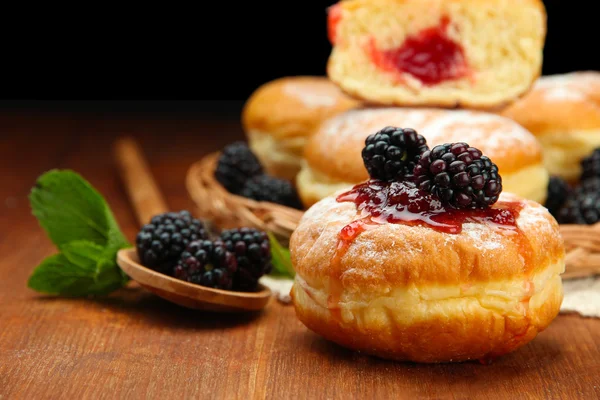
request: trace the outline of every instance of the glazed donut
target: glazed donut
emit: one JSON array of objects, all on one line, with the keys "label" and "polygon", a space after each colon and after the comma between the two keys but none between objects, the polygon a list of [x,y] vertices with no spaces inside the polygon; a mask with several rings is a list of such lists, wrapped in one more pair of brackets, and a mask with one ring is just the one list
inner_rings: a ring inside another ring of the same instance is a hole
[{"label": "glazed donut", "polygon": [[546,10],[541,0],[508,1],[504,0],[348,0],[339,2],[328,10],[328,28],[332,49],[327,66],[327,75],[346,92],[367,102],[391,106],[432,106],[489,109],[508,104],[524,94],[541,74],[546,30]]},{"label": "glazed donut", "polygon": [[[466,211],[447,220],[460,230],[451,233],[424,223],[405,222],[391,223],[370,221],[359,214],[357,205],[345,195],[338,193],[323,199],[306,211],[290,240],[291,259],[296,273],[291,295],[297,316],[306,327],[330,341],[360,352],[390,359],[428,363],[473,360],[489,360],[512,351],[529,342],[558,315],[563,296],[561,274],[565,269],[563,244],[556,221],[541,204],[502,192],[498,202],[484,213],[512,212],[514,222],[501,228],[491,219],[468,220],[476,215]],[[390,190],[384,202],[393,197]]]},{"label": "glazed donut", "polygon": [[572,73],[544,76],[538,80],[531,91],[524,97],[502,111],[501,115],[511,118],[533,133],[538,139],[543,147],[545,164],[551,175],[559,176],[571,182],[577,181],[581,174],[580,160],[589,155],[595,148],[600,147],[600,71],[579,71]]},{"label": "glazed donut", "polygon": [[337,113],[355,107],[361,103],[344,94],[339,88],[325,77],[313,76],[295,76],[277,79],[261,86],[249,97],[242,111],[242,124],[250,147],[263,165],[267,173],[280,178],[292,180],[299,170],[302,153],[307,137],[322,120]]},{"label": "glazed donut", "polygon": [[468,110],[450,110],[427,108],[364,108],[341,113],[324,122],[314,133],[306,144],[302,168],[296,179],[298,192],[306,208],[340,189],[368,180],[369,176],[362,162],[361,151],[367,137],[387,126],[396,126],[404,128],[412,128],[425,137],[430,148],[436,145],[452,142],[465,142],[480,149],[495,161],[503,178],[504,191],[514,193],[523,197],[543,204],[546,198],[549,175],[543,164],[542,148],[534,136],[514,121],[492,113]]}]

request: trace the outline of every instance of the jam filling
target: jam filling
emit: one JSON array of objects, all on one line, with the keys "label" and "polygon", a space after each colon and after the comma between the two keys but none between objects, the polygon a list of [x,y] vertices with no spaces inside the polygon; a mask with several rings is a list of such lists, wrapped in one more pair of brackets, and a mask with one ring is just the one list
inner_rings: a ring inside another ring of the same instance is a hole
[{"label": "jam filling", "polygon": [[444,81],[458,79],[468,76],[469,72],[463,47],[448,36],[447,30],[451,20],[447,17],[443,17],[438,25],[424,30],[415,35],[407,37],[400,48],[382,51],[378,50],[373,40],[369,43],[368,52],[373,63],[383,70],[397,74],[399,79],[403,73],[407,73],[418,79],[426,86],[436,85]]},{"label": "jam filling", "polygon": [[337,29],[338,25],[341,20],[342,15],[341,4],[336,4],[328,8],[327,19],[328,39],[333,46],[336,42],[337,36]]},{"label": "jam filling", "polygon": [[[517,230],[517,220],[521,207],[521,203],[503,202],[497,202],[493,207],[481,210],[462,210],[446,207],[434,196],[419,189],[412,184],[404,182],[385,182],[373,180],[354,186],[350,191],[340,194],[337,198],[338,202],[354,202],[364,224],[365,218],[373,224],[393,223],[426,226],[444,233],[457,234],[462,231],[462,225],[469,222],[491,224],[499,228]],[[349,229],[354,232],[360,228],[349,225],[342,230],[342,238],[344,234],[344,230]]]}]

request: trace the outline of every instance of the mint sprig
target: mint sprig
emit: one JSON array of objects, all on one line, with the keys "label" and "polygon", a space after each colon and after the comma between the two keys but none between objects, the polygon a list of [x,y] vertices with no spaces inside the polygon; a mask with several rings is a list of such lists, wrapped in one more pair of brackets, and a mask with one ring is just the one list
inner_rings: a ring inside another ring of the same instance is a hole
[{"label": "mint sprig", "polygon": [[270,243],[272,258],[273,269],[270,275],[289,278],[293,279],[295,276],[295,271],[292,264],[289,249],[283,247],[274,235],[270,232],[267,232]]},{"label": "mint sprig", "polygon": [[76,172],[69,170],[51,170],[39,177],[29,196],[32,212],[57,248],[59,253],[48,257],[38,265],[28,280],[28,287],[39,292],[68,296],[105,295],[125,285],[129,279],[116,263],[116,253],[123,248],[131,247],[121,231],[107,202],[95,188]]}]

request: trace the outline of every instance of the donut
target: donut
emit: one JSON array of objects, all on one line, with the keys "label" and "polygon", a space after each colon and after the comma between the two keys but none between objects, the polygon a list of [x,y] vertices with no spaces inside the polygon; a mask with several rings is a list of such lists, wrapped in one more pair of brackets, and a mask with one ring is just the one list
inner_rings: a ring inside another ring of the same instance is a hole
[{"label": "donut", "polygon": [[596,148],[600,147],[600,71],[577,71],[564,74],[548,75],[540,78],[529,93],[522,98],[501,111],[500,115],[513,119],[534,134],[541,143],[544,153],[545,166],[551,175],[559,176],[570,182],[576,182],[581,174],[581,160],[589,155]]},{"label": "donut", "polygon": [[[400,213],[391,219],[395,205],[402,204],[402,190],[408,190],[401,181],[385,184],[368,181],[323,198],[307,210],[290,239],[290,255],[296,273],[290,293],[297,317],[309,330],[332,342],[358,352],[388,359],[426,363],[455,362],[473,360],[487,362],[515,350],[534,339],[558,315],[563,296],[561,273],[565,267],[565,252],[557,222],[542,205],[510,193],[501,193],[497,202],[485,210],[444,210],[433,216],[416,211],[409,216]],[[409,193],[409,198],[434,203],[428,195]],[[393,210],[384,218],[387,209]]]},{"label": "donut", "polygon": [[546,198],[549,175],[543,164],[543,155],[541,146],[535,137],[515,121],[493,113],[475,110],[451,110],[432,108],[415,108],[382,107],[349,110],[324,121],[309,139],[305,147],[301,170],[295,181],[303,204],[307,207],[341,189],[367,180],[369,176],[361,160],[361,151],[367,137],[386,126],[396,126],[406,128],[412,128],[425,137],[430,147],[443,143],[464,141],[480,149],[494,159],[502,175],[504,190],[543,204]]},{"label": "donut", "polygon": [[522,0],[517,2],[502,0],[347,0],[339,2],[328,9],[328,32],[332,47],[327,64],[327,73],[330,79],[348,93],[369,103],[391,106],[428,106],[494,109],[508,104],[526,93],[542,72],[543,52],[547,29],[547,16],[543,2],[539,0]]},{"label": "donut", "polygon": [[242,124],[249,146],[263,165],[268,174],[284,179],[293,180],[299,170],[303,149],[308,136],[321,121],[337,113],[358,106],[360,102],[349,97],[325,77],[315,76],[294,76],[280,78],[263,84],[247,99],[242,111]]}]

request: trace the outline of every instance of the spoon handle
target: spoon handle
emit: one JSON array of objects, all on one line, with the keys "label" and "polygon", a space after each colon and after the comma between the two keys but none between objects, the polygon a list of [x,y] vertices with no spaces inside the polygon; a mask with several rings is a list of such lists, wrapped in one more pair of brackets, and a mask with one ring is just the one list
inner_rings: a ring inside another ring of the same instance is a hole
[{"label": "spoon handle", "polygon": [[134,209],[138,222],[140,226],[148,223],[153,216],[168,211],[168,206],[158,186],[151,173],[140,146],[133,138],[127,137],[116,140],[114,151],[121,178]]}]

